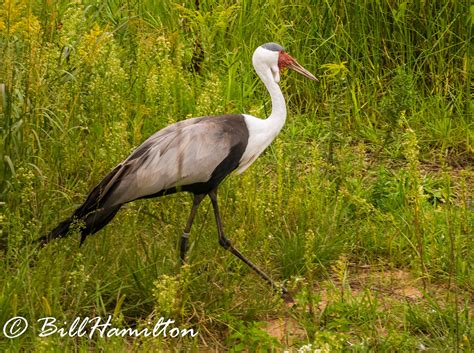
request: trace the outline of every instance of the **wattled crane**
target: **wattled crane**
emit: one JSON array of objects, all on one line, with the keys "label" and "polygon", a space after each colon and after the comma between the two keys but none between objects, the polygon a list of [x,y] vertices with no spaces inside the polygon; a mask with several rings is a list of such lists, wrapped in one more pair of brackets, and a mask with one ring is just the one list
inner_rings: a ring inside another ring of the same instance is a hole
[{"label": "wattled crane", "polygon": [[[252,60],[255,70],[271,96],[272,111],[267,120],[244,114],[198,117],[180,121],[160,130],[146,140],[127,158],[113,169],[91,192],[83,204],[67,219],[62,222],[47,235],[38,240],[43,244],[53,239],[65,236],[69,231],[73,222],[78,221],[84,225],[80,229],[82,244],[87,235],[97,232],[112,220],[123,204],[139,199],[167,195],[180,191],[191,192],[194,196],[192,208],[180,240],[180,257],[184,263],[191,227],[198,208],[205,196],[209,196],[213,207],[220,244],[248,265],[273,287],[278,288],[271,278],[238,251],[224,234],[217,198],[217,187],[233,171],[239,174],[245,171],[270,144],[278,134],[284,125],[287,115],[285,99],[279,86],[280,72],[283,68],[289,68],[313,80],[318,80],[304,68],[279,45],[275,43],[267,43],[258,47],[253,54]],[[284,297],[288,293],[283,286],[282,291]]]}]

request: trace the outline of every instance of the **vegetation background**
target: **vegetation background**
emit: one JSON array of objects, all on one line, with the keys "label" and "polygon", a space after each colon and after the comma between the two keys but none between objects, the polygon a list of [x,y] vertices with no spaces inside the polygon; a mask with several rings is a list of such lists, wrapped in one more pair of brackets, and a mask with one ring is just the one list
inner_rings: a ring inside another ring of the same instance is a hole
[{"label": "vegetation background", "polygon": [[[467,0],[424,1],[358,0],[122,1],[3,0],[0,10],[1,221],[0,252],[0,324],[17,315],[26,317],[33,325],[22,338],[8,339],[0,334],[0,351],[244,351],[402,351],[474,351],[473,305],[474,223],[474,132],[472,92],[472,27],[474,8]],[[279,42],[322,81],[315,83],[291,73],[283,75],[281,84],[288,101],[289,116],[285,128],[265,154],[242,177],[228,179],[220,190],[225,229],[238,248],[292,290],[297,304],[289,308],[248,268],[218,246],[216,230],[208,201],[203,204],[192,232],[189,266],[179,266],[177,242],[191,205],[191,197],[183,194],[129,204],[107,227],[80,247],[77,235],[36,250],[33,242],[73,211],[101,178],[155,130],[190,116],[243,112],[266,118],[270,110],[269,96],[253,71],[250,58],[255,47],[268,41]],[[112,314],[116,327],[143,327],[162,316],[174,319],[179,327],[200,330],[196,338],[99,338],[38,337],[37,319],[51,315],[61,321]]]}]

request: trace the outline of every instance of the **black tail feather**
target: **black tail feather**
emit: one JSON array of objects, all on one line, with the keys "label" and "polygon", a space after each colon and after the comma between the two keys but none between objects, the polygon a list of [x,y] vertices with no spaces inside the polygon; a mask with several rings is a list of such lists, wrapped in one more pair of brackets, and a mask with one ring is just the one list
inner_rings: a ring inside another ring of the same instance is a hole
[{"label": "black tail feather", "polygon": [[49,234],[37,239],[37,242],[41,245],[43,245],[54,239],[64,237],[69,231],[72,221],[71,217],[62,222],[52,230]]},{"label": "black tail feather", "polygon": [[75,217],[75,215],[63,221],[48,234],[38,239],[37,242],[43,245],[55,239],[65,237],[71,229],[71,225],[76,221],[81,235],[81,240],[80,244],[82,244],[88,235],[96,233],[111,221],[119,210],[122,205],[118,205],[110,208],[97,210],[89,214],[82,218]]},{"label": "black tail feather", "polygon": [[110,198],[113,191],[119,182],[119,178],[125,169],[121,164],[110,172],[90,193],[85,201],[80,207],[76,209],[72,216],[63,221],[48,234],[38,239],[37,242],[43,245],[54,239],[65,237],[71,229],[72,224],[77,222],[81,235],[81,246],[88,234],[93,234],[101,229],[111,221],[121,207],[121,204],[108,207],[104,207]]},{"label": "black tail feather", "polygon": [[122,206],[120,205],[114,207],[105,209],[101,209],[89,215],[84,219],[85,227],[81,231],[81,238],[80,245],[82,245],[87,236],[87,235],[96,233],[111,221]]}]

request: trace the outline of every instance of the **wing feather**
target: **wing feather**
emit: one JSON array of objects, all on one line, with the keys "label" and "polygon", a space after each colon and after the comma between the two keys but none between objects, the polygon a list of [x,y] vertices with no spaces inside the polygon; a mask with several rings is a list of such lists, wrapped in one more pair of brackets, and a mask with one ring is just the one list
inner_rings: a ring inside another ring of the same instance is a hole
[{"label": "wing feather", "polygon": [[177,123],[155,133],[133,152],[122,164],[126,172],[121,174],[117,185],[107,199],[105,206],[109,207],[153,194],[174,187],[187,185],[195,183],[207,182],[216,168],[226,157],[235,143],[235,139],[227,128],[223,119],[206,117],[190,119]]}]

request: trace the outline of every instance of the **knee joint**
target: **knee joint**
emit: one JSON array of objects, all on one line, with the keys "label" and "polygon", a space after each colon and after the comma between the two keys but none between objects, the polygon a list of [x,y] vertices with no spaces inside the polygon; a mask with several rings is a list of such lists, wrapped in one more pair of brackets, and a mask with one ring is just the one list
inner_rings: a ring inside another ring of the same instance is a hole
[{"label": "knee joint", "polygon": [[231,244],[230,240],[223,236],[221,237],[219,237],[219,243],[224,249],[228,249],[231,245]]}]

